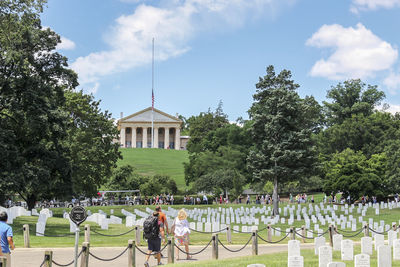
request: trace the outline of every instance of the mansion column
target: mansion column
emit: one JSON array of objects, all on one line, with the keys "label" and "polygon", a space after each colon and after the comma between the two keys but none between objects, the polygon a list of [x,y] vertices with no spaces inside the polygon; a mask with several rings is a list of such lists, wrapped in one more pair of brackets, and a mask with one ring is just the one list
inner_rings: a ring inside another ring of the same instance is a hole
[{"label": "mansion column", "polygon": [[126,136],[125,135],[125,127],[122,127],[121,125],[120,134],[120,139],[121,147],[125,147],[126,146],[125,142],[126,144],[125,140]]},{"label": "mansion column", "polygon": [[154,141],[153,148],[158,148],[158,127],[154,127],[153,130],[154,128],[153,132],[154,130]]},{"label": "mansion column", "polygon": [[142,146],[143,148],[147,148],[147,127],[143,127],[142,130],[143,128],[142,135]]},{"label": "mansion column", "polygon": [[169,147],[169,128],[167,127],[163,128],[165,129],[164,138],[164,149],[168,149]]},{"label": "mansion column", "polygon": [[180,150],[180,127],[176,127],[178,128],[175,128],[175,150]]},{"label": "mansion column", "polygon": [[137,132],[137,128],[136,127],[132,127],[131,129],[132,135],[131,146],[132,148],[136,148],[136,144],[137,134],[136,136]]}]

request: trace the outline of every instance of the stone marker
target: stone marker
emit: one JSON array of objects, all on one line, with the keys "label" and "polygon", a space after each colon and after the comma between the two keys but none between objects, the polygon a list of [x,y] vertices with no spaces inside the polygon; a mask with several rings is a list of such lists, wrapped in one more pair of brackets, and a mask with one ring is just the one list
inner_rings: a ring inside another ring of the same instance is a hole
[{"label": "stone marker", "polygon": [[333,235],[333,250],[336,251],[340,251],[341,249],[341,242],[343,239],[343,235],[338,234],[334,234],[336,235]]},{"label": "stone marker", "polygon": [[375,250],[377,250],[379,246],[384,245],[384,235],[380,234],[376,234],[374,235],[375,245]]},{"label": "stone marker", "polygon": [[370,256],[366,254],[357,254],[359,255],[355,255],[355,259],[354,266],[357,267],[370,267]]},{"label": "stone marker", "polygon": [[393,242],[393,259],[396,260],[400,260],[400,239],[395,239]]},{"label": "stone marker", "polygon": [[326,237],[321,236],[320,237],[316,237],[314,240],[315,255],[318,255],[319,251],[319,247],[324,246],[326,245],[325,238]]},{"label": "stone marker", "polygon": [[247,265],[247,267],[265,267],[265,265],[263,264],[249,264],[251,265]]},{"label": "stone marker", "polygon": [[378,261],[378,267],[391,267],[392,265],[391,253],[391,249],[390,247],[385,245],[382,245],[378,247],[378,257],[377,255]]},{"label": "stone marker", "polygon": [[348,239],[341,241],[341,260],[346,261],[352,261],[353,259],[353,255],[354,251],[353,246],[353,241]]},{"label": "stone marker", "polygon": [[304,260],[303,256],[289,256],[288,259],[288,267],[304,267]]},{"label": "stone marker", "polygon": [[328,265],[328,263],[332,262],[332,249],[330,246],[326,246],[324,245],[319,247],[319,267],[327,267]]},{"label": "stone marker", "polygon": [[300,256],[300,241],[296,240],[289,240],[288,245],[288,257],[295,256]]},{"label": "stone marker", "polygon": [[370,237],[362,237],[361,240],[361,253],[364,254],[372,255],[372,238]]},{"label": "stone marker", "polygon": [[393,240],[397,239],[397,232],[393,231],[394,230],[389,230],[388,233],[388,244],[391,248],[393,241]]}]

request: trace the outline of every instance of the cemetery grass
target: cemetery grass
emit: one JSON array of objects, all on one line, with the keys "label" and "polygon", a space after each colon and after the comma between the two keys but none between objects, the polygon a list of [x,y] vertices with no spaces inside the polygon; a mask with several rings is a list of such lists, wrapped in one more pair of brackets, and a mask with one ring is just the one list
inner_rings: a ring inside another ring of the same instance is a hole
[{"label": "cemetery grass", "polygon": [[[287,267],[288,252],[282,252],[281,253],[267,254],[255,256],[235,257],[235,253],[232,253],[232,258],[228,259],[220,260],[210,260],[179,264],[179,266],[183,266],[194,267],[198,266],[205,267],[217,267],[222,266],[237,267],[241,267],[246,266],[250,264],[261,263],[269,267]],[[314,249],[301,249],[301,255],[304,259],[304,266],[311,267],[319,267],[318,256],[314,254]],[[370,266],[377,266],[377,255],[376,251],[373,251],[373,254],[370,259]],[[333,251],[333,261],[337,261],[341,262],[341,256],[340,251]],[[354,256],[361,253],[361,245],[354,245]],[[400,267],[400,261],[392,261],[392,267]],[[354,266],[354,261],[342,261],[346,263],[346,266]],[[173,266],[172,264],[165,266]]]},{"label": "cemetery grass", "polygon": [[[19,247],[23,247],[23,236],[21,231],[23,224],[30,224],[30,237],[31,247],[69,247],[74,245],[74,234],[64,237],[44,237],[35,235],[37,216],[22,216],[14,219],[13,227],[15,243]],[[114,209],[114,215],[123,219],[123,225],[109,224],[109,230],[101,230],[98,224],[91,222],[86,222],[81,225],[80,244],[84,239],[84,224],[91,224],[91,229],[104,234],[114,235],[124,233],[133,228],[125,227],[125,217],[121,212],[122,208],[133,213],[135,208],[143,211],[148,207],[153,210],[155,206],[94,206],[85,208],[95,214],[100,209],[110,215],[110,210]],[[70,233],[68,220],[62,218],[63,211],[71,211],[67,208],[52,208],[54,218],[50,217],[47,221],[45,235],[62,235]],[[129,239],[134,239],[135,235],[134,230],[128,234],[118,237],[108,237],[99,235],[91,232],[91,246],[100,247],[123,247],[127,245]],[[400,216],[400,209],[386,209],[380,210],[380,215],[375,215],[374,209],[370,208],[364,218],[367,222],[369,217],[373,218],[376,223],[383,219],[387,225],[393,222],[399,222]],[[231,207],[236,208],[258,206],[256,205],[239,205],[232,204],[228,205],[185,205],[179,205],[171,206],[175,209],[186,208],[186,209],[201,208],[205,209],[209,207],[214,209]],[[192,231],[190,238],[190,245],[205,245],[211,240],[211,234],[205,234]],[[232,232],[232,244],[245,244],[250,238],[250,233],[238,233]],[[360,233],[358,236],[349,238],[344,236],[344,239],[351,239],[359,242],[364,233]],[[225,244],[227,244],[225,233],[219,233],[219,239]],[[276,228],[280,227],[283,231],[291,226],[279,224],[272,226]],[[304,221],[295,221],[293,226],[299,228],[304,224]],[[271,241],[278,241],[284,236],[283,233],[279,236],[273,236]],[[259,231],[260,236],[267,239],[267,230]],[[263,229],[266,225],[260,222],[259,229]],[[279,243],[284,244],[288,242],[289,237]],[[323,226],[320,224],[321,229],[326,230],[328,225]],[[313,240],[306,239],[306,243],[313,243]],[[358,219],[358,214],[354,211],[353,216]],[[357,223],[357,229],[361,229],[361,223]],[[325,234],[326,241],[329,242],[329,235]],[[348,233],[340,231],[340,226],[337,230],[345,235]],[[258,244],[266,244],[261,239]],[[342,214],[339,209],[337,212],[338,215]],[[165,210],[169,206],[162,206]],[[314,230],[313,225],[311,222],[311,229]],[[146,245],[142,240],[141,245]],[[242,231],[241,224],[232,224],[239,225]],[[298,235],[296,239],[301,240]],[[286,205],[281,205],[282,209]]]},{"label": "cemetery grass", "polygon": [[[185,190],[184,169],[183,163],[188,161],[188,152],[184,150],[149,149],[133,148],[120,148],[123,158],[123,159],[118,161],[117,166],[130,165],[134,166],[137,172],[143,175],[150,176],[157,174],[169,176],[176,181],[179,190]],[[121,190],[126,190],[126,188],[121,188]]]}]

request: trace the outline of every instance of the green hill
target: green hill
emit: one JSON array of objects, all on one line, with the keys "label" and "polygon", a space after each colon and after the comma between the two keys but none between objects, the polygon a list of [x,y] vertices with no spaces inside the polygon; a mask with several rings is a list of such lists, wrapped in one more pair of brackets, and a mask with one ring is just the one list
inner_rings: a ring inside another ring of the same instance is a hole
[{"label": "green hill", "polygon": [[179,189],[181,190],[185,188],[184,175],[184,168],[183,163],[188,161],[188,152],[184,150],[173,150],[142,148],[121,148],[120,150],[122,154],[123,159],[118,162],[118,166],[127,165],[131,165],[135,167],[140,174],[147,175],[153,175],[157,174],[168,175],[175,180]]}]

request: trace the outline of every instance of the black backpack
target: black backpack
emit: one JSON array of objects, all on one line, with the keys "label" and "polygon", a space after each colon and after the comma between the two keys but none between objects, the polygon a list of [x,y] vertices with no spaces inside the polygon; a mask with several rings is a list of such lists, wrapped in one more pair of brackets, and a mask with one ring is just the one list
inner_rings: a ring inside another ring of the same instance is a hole
[{"label": "black backpack", "polygon": [[151,215],[144,221],[143,226],[143,235],[145,239],[151,239],[158,238],[160,229],[159,228],[158,221],[158,217],[156,217],[152,215]]}]

